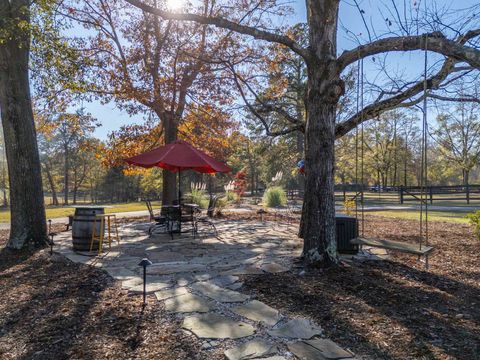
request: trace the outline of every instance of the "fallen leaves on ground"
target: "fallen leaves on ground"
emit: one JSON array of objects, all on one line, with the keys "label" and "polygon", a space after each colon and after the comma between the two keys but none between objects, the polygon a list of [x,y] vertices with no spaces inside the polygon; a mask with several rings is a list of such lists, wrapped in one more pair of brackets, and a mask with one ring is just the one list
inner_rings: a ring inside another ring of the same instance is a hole
[{"label": "fallen leaves on ground", "polygon": [[[425,271],[424,264],[413,255],[394,253],[390,261],[355,262],[349,266],[326,269],[308,270],[302,277],[298,270],[282,274],[245,277],[245,287],[262,301],[290,316],[306,316],[315,319],[325,330],[326,336],[355,352],[359,358],[381,359],[477,359],[480,353],[480,244],[467,225],[438,222],[430,222],[429,227],[430,242],[436,249],[430,257],[430,269]],[[365,236],[412,242],[417,241],[419,232],[418,222],[406,220],[367,216],[365,226]]]},{"label": "fallen leaves on ground", "polygon": [[[182,331],[180,321],[165,312],[161,304],[151,297],[147,307],[143,308],[141,295],[131,296],[103,271],[92,267],[74,263],[59,255],[50,256],[47,249],[34,253],[24,252],[19,253],[4,249],[0,249],[0,356],[1,360],[16,359],[170,359],[200,359],[213,358],[199,350],[201,345],[194,337]],[[1,231],[0,236],[0,248],[8,237],[8,231]],[[57,226],[53,231],[60,231],[65,226]]]}]

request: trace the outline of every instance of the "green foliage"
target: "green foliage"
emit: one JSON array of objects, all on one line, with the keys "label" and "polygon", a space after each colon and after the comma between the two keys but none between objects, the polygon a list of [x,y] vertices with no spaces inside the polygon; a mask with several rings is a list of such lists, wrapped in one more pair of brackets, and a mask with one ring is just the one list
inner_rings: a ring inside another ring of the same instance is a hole
[{"label": "green foliage", "polygon": [[466,218],[468,219],[470,224],[474,227],[474,231],[479,241],[480,239],[480,210],[478,210],[472,213],[468,214],[467,214]]},{"label": "green foliage", "polygon": [[355,209],[356,201],[353,199],[347,199],[344,203],[344,208],[345,214],[349,216],[353,214],[353,210]]},{"label": "green foliage", "polygon": [[232,203],[236,202],[237,198],[237,196],[234,192],[230,191],[227,191],[224,198],[227,203]]},{"label": "green foliage", "polygon": [[158,168],[153,168],[145,173],[140,179],[140,190],[142,194],[145,198],[151,199],[160,198],[162,190],[162,171]]},{"label": "green foliage", "polygon": [[209,204],[209,200],[207,196],[206,195],[204,190],[196,189],[192,189],[190,195],[192,203],[198,204],[202,209],[207,209]]},{"label": "green foliage", "polygon": [[213,215],[216,215],[222,214],[222,212],[226,207],[229,203],[227,197],[220,197],[222,198],[218,198],[216,204],[216,214]]},{"label": "green foliage", "polygon": [[287,201],[287,198],[286,193],[283,188],[276,186],[267,189],[263,197],[263,203],[268,207],[275,207],[282,206],[286,205]]}]

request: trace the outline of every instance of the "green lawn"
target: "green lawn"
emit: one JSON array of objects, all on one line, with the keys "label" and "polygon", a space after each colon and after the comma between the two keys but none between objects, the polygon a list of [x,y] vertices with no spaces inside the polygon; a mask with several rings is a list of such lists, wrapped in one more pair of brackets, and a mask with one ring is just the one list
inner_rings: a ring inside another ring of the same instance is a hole
[{"label": "green lawn", "polygon": [[[468,220],[464,216],[473,210],[465,206],[465,210],[459,211],[429,211],[429,221],[443,221],[457,223],[468,223]],[[377,215],[395,218],[419,220],[419,210],[381,210],[377,211],[369,211],[365,214]],[[106,213],[114,213],[147,210],[144,202],[131,202],[133,203],[113,204],[103,204],[107,206]],[[47,219],[65,217],[74,213],[75,209],[69,206],[46,206],[46,213]],[[10,213],[8,209],[0,210],[0,222],[10,222]],[[366,198],[366,205],[381,205],[371,199],[373,197]],[[398,205],[398,202],[393,202],[393,196],[391,196],[389,200],[386,201],[385,205]],[[153,202],[152,205],[157,208],[161,205],[160,202]],[[342,202],[337,201],[337,205],[342,205]],[[450,202],[450,206],[456,206]],[[409,205],[413,205],[411,202]]]},{"label": "green lawn", "polygon": [[[470,201],[467,205],[464,194],[451,194],[439,195],[435,194],[433,204],[428,204],[435,206],[473,206],[480,207],[480,200],[475,199]],[[399,197],[397,192],[384,192],[380,193],[364,192],[365,205],[400,205]],[[343,202],[343,192],[336,192],[336,197],[337,203]],[[419,201],[405,201],[403,205],[419,205]],[[347,199],[352,197],[356,194],[353,192],[346,192]],[[410,196],[405,196],[405,199],[409,200],[414,199]],[[479,197],[478,194],[472,194],[471,197]],[[455,200],[443,200],[447,198],[455,198]]]},{"label": "green lawn", "polygon": [[[468,223],[468,220],[464,217],[470,212],[466,211],[458,211],[454,212],[442,211],[428,211],[428,221],[439,221],[457,223]],[[417,220],[421,219],[419,210],[387,210],[385,211],[368,211],[364,213],[367,215],[376,215],[394,218]]]},{"label": "green lawn", "polygon": [[[111,206],[105,209],[106,213],[130,212],[133,211],[147,210],[146,206],[144,202],[131,202],[133,203],[113,204],[103,204],[106,206]],[[46,206],[46,213],[47,219],[63,217],[73,214],[75,210],[73,207],[65,206]],[[7,208],[3,210],[0,210],[0,222],[10,222],[10,212]],[[151,204],[155,207],[160,206],[160,202],[154,202]]]}]

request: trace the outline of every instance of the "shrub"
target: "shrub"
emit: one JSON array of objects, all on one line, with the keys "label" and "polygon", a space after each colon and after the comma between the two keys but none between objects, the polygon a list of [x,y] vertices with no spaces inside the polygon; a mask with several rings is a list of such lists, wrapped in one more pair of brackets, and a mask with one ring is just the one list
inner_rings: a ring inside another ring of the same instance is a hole
[{"label": "shrub", "polygon": [[230,191],[227,191],[225,195],[225,199],[227,203],[231,203],[236,202],[237,198],[237,196],[234,192]]},{"label": "shrub", "polygon": [[474,226],[474,231],[479,241],[480,239],[480,210],[478,210],[474,212],[466,215],[466,217],[471,225]]},{"label": "shrub", "polygon": [[236,199],[237,203],[240,203],[242,197],[244,196],[247,185],[246,179],[246,175],[244,172],[240,171],[234,176],[234,191],[237,195]]},{"label": "shrub", "polygon": [[218,198],[216,204],[216,213],[213,215],[216,216],[221,216],[223,211],[229,203],[227,197],[220,197],[222,198]]},{"label": "shrub", "polygon": [[287,201],[287,198],[286,193],[283,188],[276,186],[267,189],[263,197],[263,203],[268,207],[277,207],[286,205]]},{"label": "shrub", "polygon": [[345,200],[344,204],[344,208],[345,214],[349,216],[353,214],[354,210],[355,210],[356,202],[354,199],[347,199],[349,200]]},{"label": "shrub", "polygon": [[190,194],[192,203],[198,204],[202,209],[207,209],[209,204],[209,200],[204,191],[205,190],[196,189],[192,189]]}]

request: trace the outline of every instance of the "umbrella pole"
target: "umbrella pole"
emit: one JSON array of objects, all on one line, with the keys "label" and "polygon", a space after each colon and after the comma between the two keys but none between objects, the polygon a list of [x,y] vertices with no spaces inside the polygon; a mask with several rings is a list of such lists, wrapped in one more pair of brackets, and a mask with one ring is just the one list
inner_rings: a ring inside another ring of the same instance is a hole
[{"label": "umbrella pole", "polygon": [[178,203],[180,206],[181,202],[181,171],[179,171],[178,174]]}]

